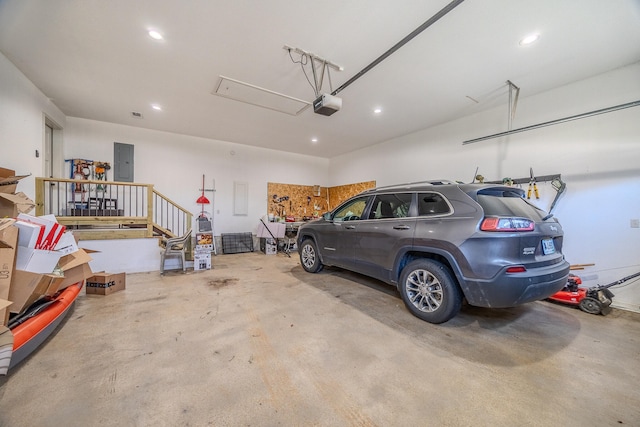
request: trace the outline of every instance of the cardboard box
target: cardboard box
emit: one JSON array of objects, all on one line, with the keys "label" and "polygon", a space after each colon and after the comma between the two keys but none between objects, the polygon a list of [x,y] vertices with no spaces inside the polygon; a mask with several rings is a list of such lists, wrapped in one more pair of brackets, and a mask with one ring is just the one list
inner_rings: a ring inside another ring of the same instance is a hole
[{"label": "cardboard box", "polygon": [[8,308],[12,303],[13,302],[3,299],[0,298],[0,326],[5,326],[8,324],[9,318],[9,312]]},{"label": "cardboard box", "polygon": [[196,241],[195,252],[209,252],[213,251],[213,233],[196,233]]},{"label": "cardboard box", "polygon": [[201,253],[196,252],[194,255],[194,271],[207,270],[211,269],[211,252],[199,252]]},{"label": "cardboard box", "polygon": [[93,252],[85,249],[79,248],[77,251],[61,257],[58,264],[64,275],[63,279],[59,286],[58,290],[63,289],[71,285],[87,279],[94,275],[89,265],[89,263],[92,259],[88,252]]},{"label": "cardboard box", "polygon": [[60,253],[53,251],[34,249],[21,246],[17,246],[16,265],[16,269],[34,273],[47,274],[53,273],[61,256]]},{"label": "cardboard box", "polygon": [[[18,237],[18,229],[13,226],[8,226],[0,230],[0,299],[4,300],[8,300],[11,286],[11,282],[15,266],[15,256]],[[0,324],[6,325],[8,320],[9,314],[8,306],[0,307]]]},{"label": "cardboard box", "polygon": [[29,248],[37,248],[38,244],[44,237],[45,227],[41,224],[37,224],[30,222],[19,220],[15,222],[15,226],[20,230],[19,233],[18,245]]},{"label": "cardboard box", "polygon": [[23,213],[17,215],[17,222],[31,223],[31,224],[40,226],[44,229],[39,231],[39,235],[37,239],[35,248],[37,249],[54,250],[58,242],[66,230],[65,226],[58,223],[57,218],[53,215],[34,216]]},{"label": "cardboard box", "polygon": [[11,194],[15,193],[17,186],[18,181],[30,175],[15,176],[15,171],[10,169],[0,168],[0,193]]},{"label": "cardboard box", "polygon": [[273,255],[277,253],[277,240],[272,238],[260,238],[260,250],[264,253],[268,255]]},{"label": "cardboard box", "polygon": [[6,311],[6,315],[3,314],[1,319],[0,320],[0,326],[5,326],[8,324],[9,316],[9,312],[8,308],[12,303],[12,302],[5,299],[0,298],[0,313],[5,313]]},{"label": "cardboard box", "polygon": [[15,194],[10,194],[0,193],[0,218],[7,217],[13,218],[22,213],[27,213],[35,208],[35,203],[23,193],[20,192]]},{"label": "cardboard box", "polygon": [[8,324],[9,318],[9,314],[10,312],[8,308],[12,303],[12,302],[4,299],[0,299],[0,326],[5,326]]},{"label": "cardboard box", "polygon": [[77,241],[75,237],[71,231],[67,230],[63,234],[54,250],[62,255],[67,255],[75,252],[79,250],[79,248],[77,245]]},{"label": "cardboard box", "polygon": [[46,295],[52,295],[57,292],[64,278],[60,276],[51,274],[40,274],[17,270],[13,274],[9,296],[9,300],[13,302],[9,307],[9,311],[13,313],[20,313],[42,297]]},{"label": "cardboard box", "polygon": [[11,218],[0,218],[0,231],[1,231],[14,225],[15,221],[15,219]]},{"label": "cardboard box", "polygon": [[[45,274],[53,273],[61,256],[76,252],[78,248],[72,233],[66,233],[66,227],[58,223],[55,215],[46,215],[37,217],[20,213],[14,225],[20,229],[19,235],[16,268],[20,270]],[[60,250],[55,250],[64,236]]]},{"label": "cardboard box", "polygon": [[125,289],[126,285],[126,273],[119,273],[115,274],[102,272],[94,275],[86,279],[86,294],[107,295]]},{"label": "cardboard box", "polygon": [[60,290],[94,275],[89,265],[91,258],[84,249],[79,249],[78,251],[71,254],[60,257],[58,263],[60,274],[42,274],[15,269],[12,279],[9,296],[9,300],[13,301],[13,304],[9,307],[9,311],[13,313],[20,313],[27,308],[33,303],[44,296],[51,296]]}]

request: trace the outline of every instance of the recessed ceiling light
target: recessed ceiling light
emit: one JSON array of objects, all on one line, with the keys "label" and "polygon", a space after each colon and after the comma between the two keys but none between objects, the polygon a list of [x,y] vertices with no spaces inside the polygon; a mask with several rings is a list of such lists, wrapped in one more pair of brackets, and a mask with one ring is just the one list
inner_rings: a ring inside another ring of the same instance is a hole
[{"label": "recessed ceiling light", "polygon": [[161,40],[163,39],[163,35],[159,32],[156,30],[149,30],[148,32],[149,36],[156,40]]},{"label": "recessed ceiling light", "polygon": [[527,36],[520,40],[519,45],[523,46],[531,44],[535,42],[539,39],[540,35],[539,33],[535,33]]},{"label": "recessed ceiling light", "polygon": [[313,143],[317,143],[318,142],[318,138],[315,138],[315,137],[311,139],[312,144]]},{"label": "recessed ceiling light", "polygon": [[154,104],[153,103],[152,107],[154,110],[161,111],[162,109],[162,107],[160,105]]},{"label": "recessed ceiling light", "polygon": [[372,111],[376,114],[380,114],[382,111],[382,109],[378,107],[379,108],[376,108]]}]

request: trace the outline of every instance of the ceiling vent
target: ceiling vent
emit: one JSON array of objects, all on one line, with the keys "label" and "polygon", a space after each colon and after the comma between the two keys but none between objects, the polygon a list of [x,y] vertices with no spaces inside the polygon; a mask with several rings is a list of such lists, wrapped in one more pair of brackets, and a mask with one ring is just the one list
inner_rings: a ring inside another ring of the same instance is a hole
[{"label": "ceiling vent", "polygon": [[132,113],[131,111],[131,115],[133,118],[142,119],[143,119],[143,117],[142,113],[133,111]]}]

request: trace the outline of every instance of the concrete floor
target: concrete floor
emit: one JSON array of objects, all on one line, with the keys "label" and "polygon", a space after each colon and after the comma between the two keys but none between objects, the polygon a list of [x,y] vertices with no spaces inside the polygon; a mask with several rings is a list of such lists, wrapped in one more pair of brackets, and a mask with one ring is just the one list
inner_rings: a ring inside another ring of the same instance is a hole
[{"label": "concrete floor", "polygon": [[335,268],[315,275],[304,273],[295,256],[248,253],[213,257],[214,270],[200,272],[141,273],[127,276],[127,289],[106,297],[81,294],[64,325],[42,347],[0,381],[0,426],[545,426],[640,426],[640,314],[616,310],[605,318],[545,301],[510,309],[482,309],[464,306],[460,315],[444,325],[430,325],[410,315],[393,288],[376,281]]}]

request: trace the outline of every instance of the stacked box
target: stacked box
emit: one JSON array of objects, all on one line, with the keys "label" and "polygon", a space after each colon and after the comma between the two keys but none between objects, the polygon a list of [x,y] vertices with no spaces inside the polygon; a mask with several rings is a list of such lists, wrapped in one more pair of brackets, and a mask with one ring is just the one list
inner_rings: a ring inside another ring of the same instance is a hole
[{"label": "stacked box", "polygon": [[46,296],[53,296],[60,290],[75,283],[81,282],[93,274],[89,266],[91,259],[87,251],[76,247],[75,251],[41,250],[20,246],[19,241],[20,230],[13,219],[0,219],[0,299],[13,302],[8,308],[0,307],[0,323],[6,323],[8,315],[7,311],[11,313],[20,314],[33,303]]},{"label": "stacked box", "polygon": [[213,239],[214,237],[212,232],[202,232],[196,234],[196,244],[194,254],[194,271],[205,270],[211,269],[211,253],[213,250]]},{"label": "stacked box", "polygon": [[211,252],[194,252],[194,271],[207,270],[211,269]]},{"label": "stacked box", "polygon": [[125,289],[126,283],[126,273],[117,273],[117,274],[101,272],[102,273],[97,273],[87,279],[86,280],[86,294],[109,295],[112,293]]},{"label": "stacked box", "polygon": [[267,255],[273,255],[277,253],[277,240],[272,238],[260,238],[260,250]]},{"label": "stacked box", "polygon": [[209,253],[213,251],[213,232],[204,232],[202,233],[196,233],[196,245],[195,250],[199,253],[209,252]]}]

